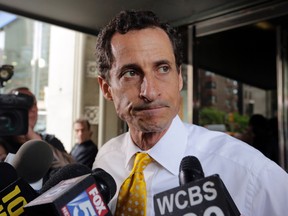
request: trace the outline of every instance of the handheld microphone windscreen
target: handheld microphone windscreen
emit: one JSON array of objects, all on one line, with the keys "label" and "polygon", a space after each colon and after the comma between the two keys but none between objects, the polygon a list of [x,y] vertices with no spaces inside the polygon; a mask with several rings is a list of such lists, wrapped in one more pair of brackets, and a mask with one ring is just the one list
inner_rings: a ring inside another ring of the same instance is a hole
[{"label": "handheld microphone windscreen", "polygon": [[110,203],[108,202],[112,199],[116,192],[117,186],[115,181],[113,177],[108,173],[102,169],[101,168],[97,168],[93,170],[92,171],[92,175],[94,178],[96,183],[99,187],[100,193],[103,197],[105,203]]},{"label": "handheld microphone windscreen", "polygon": [[8,163],[4,162],[0,162],[0,191],[1,191],[6,188],[6,187],[12,183],[17,180],[18,177],[16,171],[13,166]]},{"label": "handheld microphone windscreen", "polygon": [[46,174],[52,163],[53,159],[53,153],[49,144],[44,141],[40,140],[31,140],[26,142],[20,147],[15,156],[11,164],[16,170],[18,176],[25,180],[29,183],[33,183],[41,179]]},{"label": "handheld microphone windscreen", "polygon": [[40,194],[42,194],[48,190],[56,185],[63,180],[65,180],[77,177],[91,173],[91,169],[88,167],[84,165],[77,163],[71,163],[73,164],[69,164],[58,170],[52,177],[48,179],[41,189],[40,192]]},{"label": "handheld microphone windscreen", "polygon": [[187,156],[183,158],[180,164],[179,173],[179,182],[180,186],[199,179],[204,178],[204,173],[201,165],[200,162],[197,157],[193,156]]}]

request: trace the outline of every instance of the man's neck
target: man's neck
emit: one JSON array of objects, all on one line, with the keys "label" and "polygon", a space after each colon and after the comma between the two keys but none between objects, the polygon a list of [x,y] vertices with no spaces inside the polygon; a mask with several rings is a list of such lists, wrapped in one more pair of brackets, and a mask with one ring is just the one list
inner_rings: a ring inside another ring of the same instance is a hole
[{"label": "man's neck", "polygon": [[148,150],[152,148],[164,135],[168,129],[165,130],[160,132],[156,132],[144,133],[141,131],[130,129],[130,132],[131,138],[135,144],[136,145],[142,150]]},{"label": "man's neck", "polygon": [[88,140],[83,140],[81,143],[78,139],[78,144],[82,144],[87,142],[91,139],[86,139]]}]

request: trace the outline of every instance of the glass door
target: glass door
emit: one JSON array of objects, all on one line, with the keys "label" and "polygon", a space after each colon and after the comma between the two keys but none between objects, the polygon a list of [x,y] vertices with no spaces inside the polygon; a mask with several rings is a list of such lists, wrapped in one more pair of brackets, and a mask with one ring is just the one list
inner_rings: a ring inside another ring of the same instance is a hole
[{"label": "glass door", "polygon": [[287,44],[288,38],[287,24],[282,24],[277,27],[277,80],[278,86],[277,84],[278,102],[278,116],[279,122],[278,120],[279,132],[279,158],[280,164],[284,167],[288,168],[288,109],[288,52],[288,48]]},{"label": "glass door", "polygon": [[[225,31],[196,37],[194,50],[196,58],[193,65],[193,92],[193,110],[193,122],[213,130],[222,131],[242,140],[256,148],[269,158],[284,167],[283,156],[279,157],[279,152],[285,152],[285,141],[279,136],[278,123],[281,124],[281,129],[286,130],[287,122],[279,122],[279,102],[277,102],[277,97],[280,93],[284,94],[285,84],[285,79],[283,79],[283,86],[281,91],[277,82],[278,76],[276,59],[277,43],[277,26],[280,24],[274,20],[267,20],[236,28],[236,27]],[[282,109],[282,115],[287,115]],[[282,95],[284,104],[284,98],[288,98]]]}]

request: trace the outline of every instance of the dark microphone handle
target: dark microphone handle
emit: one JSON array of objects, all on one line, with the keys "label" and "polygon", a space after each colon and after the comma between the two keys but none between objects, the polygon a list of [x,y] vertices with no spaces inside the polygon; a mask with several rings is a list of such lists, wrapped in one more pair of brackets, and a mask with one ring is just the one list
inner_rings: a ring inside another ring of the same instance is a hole
[{"label": "dark microphone handle", "polygon": [[194,181],[203,178],[203,174],[199,171],[195,169],[193,170],[180,170],[179,175],[179,184],[180,186]]},{"label": "dark microphone handle", "polygon": [[204,173],[201,165],[200,162],[197,157],[193,156],[189,155],[191,156],[185,156],[182,160],[180,164],[179,171],[179,182],[180,186],[183,185],[187,184],[194,181],[204,178]]}]

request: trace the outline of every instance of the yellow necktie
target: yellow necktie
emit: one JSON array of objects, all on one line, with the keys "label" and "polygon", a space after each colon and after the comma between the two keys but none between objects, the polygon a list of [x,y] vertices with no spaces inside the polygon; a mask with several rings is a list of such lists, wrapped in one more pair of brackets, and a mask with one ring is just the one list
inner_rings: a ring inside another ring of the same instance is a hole
[{"label": "yellow necktie", "polygon": [[146,153],[137,153],[135,159],[133,168],[129,176],[123,183],[120,189],[118,197],[116,211],[114,216],[133,216],[137,215],[146,216],[146,186],[143,171],[146,167],[153,159]]}]

